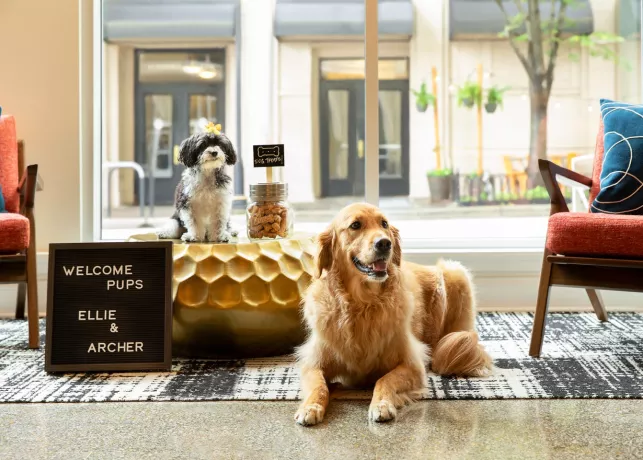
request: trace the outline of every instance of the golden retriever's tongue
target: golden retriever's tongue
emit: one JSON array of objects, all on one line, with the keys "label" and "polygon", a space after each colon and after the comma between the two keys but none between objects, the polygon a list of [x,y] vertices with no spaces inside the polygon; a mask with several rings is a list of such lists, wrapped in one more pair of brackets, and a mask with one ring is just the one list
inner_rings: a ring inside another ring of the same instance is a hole
[{"label": "golden retriever's tongue", "polygon": [[376,261],[373,265],[373,270],[377,272],[382,272],[387,270],[387,262],[385,261]]}]

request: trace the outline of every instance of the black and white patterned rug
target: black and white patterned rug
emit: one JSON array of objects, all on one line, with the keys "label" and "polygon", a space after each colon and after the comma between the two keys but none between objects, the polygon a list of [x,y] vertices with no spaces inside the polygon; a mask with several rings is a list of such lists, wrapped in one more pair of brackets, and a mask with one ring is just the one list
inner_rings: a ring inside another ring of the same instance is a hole
[{"label": "black and white patterned rug", "polygon": [[[533,359],[528,356],[528,346],[533,318],[530,314],[508,313],[483,313],[478,316],[478,328],[482,341],[494,359],[496,368],[491,377],[475,379],[445,378],[430,374],[428,381],[428,399],[590,398],[643,398],[643,315],[627,313],[611,314],[609,323],[600,323],[593,314],[550,314],[542,359]],[[25,321],[0,320],[0,402],[91,402],[114,401],[281,400],[295,400],[299,398],[299,375],[291,356],[243,360],[174,360],[172,373],[118,373],[49,375],[44,372],[44,350],[27,350],[27,325]],[[371,393],[367,391],[343,391],[334,396],[343,399],[370,399]]]}]

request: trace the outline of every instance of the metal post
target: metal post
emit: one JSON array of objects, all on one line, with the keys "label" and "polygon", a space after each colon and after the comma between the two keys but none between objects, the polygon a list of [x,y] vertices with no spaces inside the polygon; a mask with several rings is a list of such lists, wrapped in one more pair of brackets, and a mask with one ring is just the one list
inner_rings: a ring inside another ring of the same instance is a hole
[{"label": "metal post", "polygon": [[106,183],[107,191],[107,202],[106,217],[110,218],[111,216],[111,185],[112,173],[115,169],[109,168],[107,172],[107,185]]},{"label": "metal post", "polygon": [[[236,141],[237,161],[234,167],[234,194],[237,196],[245,196],[244,189],[244,179],[243,156],[241,116],[242,107],[241,106],[241,50],[242,45],[241,28],[241,1],[236,5],[235,18],[235,55],[236,77],[236,121],[237,137]],[[239,208],[245,208],[246,204],[245,200],[235,200],[232,207]]]},{"label": "metal post", "polygon": [[378,63],[378,0],[365,0],[365,151],[365,201],[376,206],[379,206],[379,86]]},{"label": "metal post", "polygon": [[[154,217],[155,193],[155,178],[152,164],[150,162],[149,169],[149,191],[148,195],[150,210],[150,218]],[[142,196],[141,199],[144,200],[144,196]]]},{"label": "metal post", "polygon": [[139,201],[140,211],[140,217],[144,219],[144,224],[147,223],[145,217],[145,192],[144,177],[139,175],[139,193],[141,197]]}]

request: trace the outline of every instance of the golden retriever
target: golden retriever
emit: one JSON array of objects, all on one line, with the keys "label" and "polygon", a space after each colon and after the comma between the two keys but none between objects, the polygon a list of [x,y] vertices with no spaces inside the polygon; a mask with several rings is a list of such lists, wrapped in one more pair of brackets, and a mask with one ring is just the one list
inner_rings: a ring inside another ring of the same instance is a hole
[{"label": "golden retriever", "polygon": [[492,368],[492,360],[480,344],[474,328],[475,306],[472,280],[467,270],[457,262],[441,261],[434,268],[403,262],[398,229],[391,226],[377,207],[364,204],[353,204],[344,208],[318,238],[317,271],[303,301],[303,313],[309,336],[297,352],[302,378],[303,401],[295,415],[296,422],[302,425],[314,425],[322,421],[329,401],[329,383],[336,382],[352,388],[375,385],[368,416],[370,421],[383,422],[395,419],[397,409],[421,395],[427,384],[426,365],[432,349],[431,369],[436,373],[444,375],[485,376]]}]

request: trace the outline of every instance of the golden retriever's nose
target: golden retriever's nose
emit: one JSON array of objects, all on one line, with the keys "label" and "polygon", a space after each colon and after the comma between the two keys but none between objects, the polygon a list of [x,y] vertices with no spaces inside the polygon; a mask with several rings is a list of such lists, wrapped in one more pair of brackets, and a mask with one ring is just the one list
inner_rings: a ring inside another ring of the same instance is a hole
[{"label": "golden retriever's nose", "polygon": [[375,240],[374,245],[376,251],[381,253],[385,253],[390,251],[392,246],[392,244],[391,240],[385,237],[383,237]]}]

